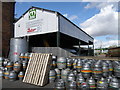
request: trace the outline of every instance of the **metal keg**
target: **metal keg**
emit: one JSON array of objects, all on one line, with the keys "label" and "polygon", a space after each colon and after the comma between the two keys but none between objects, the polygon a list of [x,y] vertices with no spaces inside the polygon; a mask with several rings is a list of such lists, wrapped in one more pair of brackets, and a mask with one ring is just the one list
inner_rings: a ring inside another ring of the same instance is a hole
[{"label": "metal keg", "polygon": [[73,62],[73,69],[77,69],[77,61],[79,60],[75,59]]},{"label": "metal keg", "polygon": [[56,76],[57,79],[60,79],[61,75],[61,73],[59,69],[57,68],[53,69],[55,70],[57,75]]},{"label": "metal keg", "polygon": [[65,69],[66,67],[66,62],[67,62],[65,57],[60,57],[58,58],[57,59],[57,67],[60,69]]},{"label": "metal keg", "polygon": [[73,71],[71,71],[68,73],[67,80],[68,82],[72,81],[76,81],[74,80],[76,79],[74,74]]},{"label": "metal keg", "polygon": [[73,60],[69,58],[67,58],[67,68],[70,68],[71,70],[72,66],[72,62]]},{"label": "metal keg", "polygon": [[23,71],[25,71],[27,67],[28,63],[26,60],[23,60],[22,63],[22,67]]},{"label": "metal keg", "polygon": [[68,89],[76,89],[77,87],[76,81],[70,81],[68,84]]},{"label": "metal keg", "polygon": [[29,53],[25,53],[24,58],[25,61],[28,62],[29,58],[30,53],[29,55]]},{"label": "metal keg", "polygon": [[112,75],[113,73],[113,66],[111,61],[109,60],[105,61],[109,64],[109,75]]},{"label": "metal keg", "polygon": [[21,69],[21,62],[19,61],[15,61],[17,62],[14,62],[13,70],[17,72],[19,72]]},{"label": "metal keg", "polygon": [[19,80],[21,80],[22,81],[24,77],[24,71],[20,71],[18,75]]},{"label": "metal keg", "polygon": [[110,83],[110,82],[112,78],[113,77],[109,75],[107,78],[106,78],[108,83]]},{"label": "metal keg", "polygon": [[87,90],[89,87],[88,83],[84,81],[84,82],[81,83],[79,88],[82,88],[79,90],[83,89],[81,90]]},{"label": "metal keg", "polygon": [[4,77],[4,71],[2,70],[0,70],[0,79]]},{"label": "metal keg", "polygon": [[119,64],[115,64],[117,65],[114,65],[114,74],[116,77],[120,78],[120,65]]},{"label": "metal keg", "polygon": [[4,61],[3,57],[0,57],[0,67],[4,66],[3,65],[3,61]]},{"label": "metal keg", "polygon": [[61,74],[61,79],[65,80],[63,81],[66,82],[67,80],[67,76],[70,71],[70,69],[68,68],[66,69],[62,69]]},{"label": "metal keg", "polygon": [[50,70],[49,75],[49,83],[55,82],[56,77],[56,73],[55,70]]},{"label": "metal keg", "polygon": [[79,74],[77,77],[76,82],[77,80],[77,86],[80,88],[82,82],[85,82],[85,80],[83,76],[81,75],[83,74]]},{"label": "metal keg", "polygon": [[65,82],[61,79],[57,79],[57,81],[55,83],[55,87],[56,89],[60,89],[64,90],[65,88]]},{"label": "metal keg", "polygon": [[109,67],[108,62],[107,64],[104,60],[102,63],[103,76],[104,77],[108,77],[109,73]]},{"label": "metal keg", "polygon": [[4,73],[4,77],[5,79],[9,79],[9,77],[10,71],[6,70]]},{"label": "metal keg", "polygon": [[101,89],[105,89],[108,88],[108,84],[106,79],[102,77],[102,78],[97,81],[97,88]]},{"label": "metal keg", "polygon": [[9,59],[4,59],[3,64],[4,67],[6,67],[8,62],[9,62]]},{"label": "metal keg", "polygon": [[75,69],[73,69],[73,72],[76,78],[77,75],[77,70]]},{"label": "metal keg", "polygon": [[96,88],[96,84],[95,80],[91,77],[87,79],[88,84],[90,89],[95,89]]},{"label": "metal keg", "polygon": [[10,43],[10,50],[9,57],[11,61],[16,62],[14,61],[18,61],[21,59],[19,57],[20,53],[27,53],[28,49],[28,43],[26,39],[26,38],[21,39],[23,38],[11,38]]},{"label": "metal keg", "polygon": [[58,56],[52,56],[52,67],[55,68],[56,68],[57,64],[56,65],[57,57]]},{"label": "metal keg", "polygon": [[52,61],[51,68],[51,69],[55,69],[56,67],[56,61]]},{"label": "metal keg", "polygon": [[17,75],[15,71],[10,71],[9,76],[9,80],[11,81],[15,81],[17,77]]},{"label": "metal keg", "polygon": [[84,63],[81,70],[82,74],[84,78],[89,78],[90,77],[92,72],[90,64],[86,63]]},{"label": "metal keg", "polygon": [[13,68],[13,62],[8,62],[6,66],[10,72]]},{"label": "metal keg", "polygon": [[93,78],[98,79],[102,77],[102,66],[100,62],[98,61],[94,63],[92,70],[92,74]]},{"label": "metal keg", "polygon": [[79,59],[78,58],[77,65],[77,72],[81,72],[82,65],[82,61]]},{"label": "metal keg", "polygon": [[81,75],[82,77],[82,73],[78,73],[77,76],[78,79]]},{"label": "metal keg", "polygon": [[112,88],[120,88],[120,84],[117,78],[113,77],[110,81],[109,85],[111,89]]},{"label": "metal keg", "polygon": [[24,59],[25,53],[20,53],[19,57],[22,62]]}]

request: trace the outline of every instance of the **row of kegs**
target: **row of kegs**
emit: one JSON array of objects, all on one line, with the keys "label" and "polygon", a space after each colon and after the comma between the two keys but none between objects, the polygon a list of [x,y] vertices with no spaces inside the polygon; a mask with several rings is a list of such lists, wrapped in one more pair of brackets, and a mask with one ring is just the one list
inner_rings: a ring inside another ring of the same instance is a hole
[{"label": "row of kegs", "polygon": [[49,73],[49,83],[56,82],[55,87],[58,88],[68,87],[69,88],[77,88],[75,87],[82,88],[109,88],[107,87],[116,88],[120,88],[120,83],[118,79],[119,77],[120,79],[120,61],[102,60],[80,59],[76,59],[60,57],[56,58],[58,57],[53,56],[51,67],[51,69]]},{"label": "row of kegs", "polygon": [[24,76],[27,66],[29,59],[29,53],[21,53],[20,55],[20,59],[17,61],[13,62],[8,59],[0,57],[0,78],[7,79],[11,81],[20,80],[22,80]]}]

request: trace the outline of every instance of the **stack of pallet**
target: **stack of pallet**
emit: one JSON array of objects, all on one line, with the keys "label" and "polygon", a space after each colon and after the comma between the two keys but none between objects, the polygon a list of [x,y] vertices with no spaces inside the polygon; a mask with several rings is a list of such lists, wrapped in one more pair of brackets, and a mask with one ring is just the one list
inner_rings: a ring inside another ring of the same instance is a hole
[{"label": "stack of pallet", "polygon": [[51,54],[46,54],[36,53],[32,53],[30,57],[30,60],[29,60],[27,68],[25,74],[23,81],[23,82],[33,84],[39,86],[43,86],[48,83],[48,75],[50,67],[50,64],[52,60]]}]

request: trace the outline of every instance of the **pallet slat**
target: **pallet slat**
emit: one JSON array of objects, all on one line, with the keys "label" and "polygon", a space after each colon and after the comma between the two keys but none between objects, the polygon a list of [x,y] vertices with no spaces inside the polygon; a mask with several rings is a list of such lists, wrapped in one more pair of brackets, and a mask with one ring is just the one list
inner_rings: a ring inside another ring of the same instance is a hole
[{"label": "pallet slat", "polygon": [[48,73],[50,69],[50,64],[52,60],[51,58],[51,54],[46,54],[36,53],[32,53],[30,57],[30,60],[29,60],[27,68],[25,74],[23,81],[23,82],[33,84],[39,86],[43,86],[48,83]]}]

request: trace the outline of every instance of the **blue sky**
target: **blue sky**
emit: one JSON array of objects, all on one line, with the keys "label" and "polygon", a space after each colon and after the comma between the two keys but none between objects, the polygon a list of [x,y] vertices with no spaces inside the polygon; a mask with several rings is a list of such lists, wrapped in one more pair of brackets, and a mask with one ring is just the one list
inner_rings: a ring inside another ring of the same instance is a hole
[{"label": "blue sky", "polygon": [[86,20],[94,15],[100,11],[95,8],[89,9],[90,10],[83,8],[89,3],[85,2],[47,2],[49,3],[45,2],[31,2],[33,3],[27,2],[22,2],[24,3],[20,2],[18,2],[16,3],[15,14],[17,14],[16,18],[17,17],[18,18],[27,10],[32,6],[43,8],[51,10],[57,11],[64,15],[64,14],[68,14],[68,16],[76,15],[79,17],[75,20],[73,20],[74,23],[78,25]]},{"label": "blue sky", "polygon": [[[27,10],[32,6],[43,8],[60,12],[61,14],[65,16],[73,22],[78,26],[84,30],[89,34],[93,36],[95,39],[95,47],[98,48],[100,47],[98,46],[101,42],[103,43],[103,47],[108,47],[112,45],[116,45],[117,43],[116,39],[117,40],[118,39],[117,34],[117,29],[118,27],[116,25],[117,21],[116,16],[117,18],[117,4],[115,3],[97,2],[98,3],[92,2],[16,2],[15,8],[15,12],[16,16],[14,17],[18,18]],[[113,34],[112,31],[115,31]],[[110,29],[107,28],[109,27]]]}]

